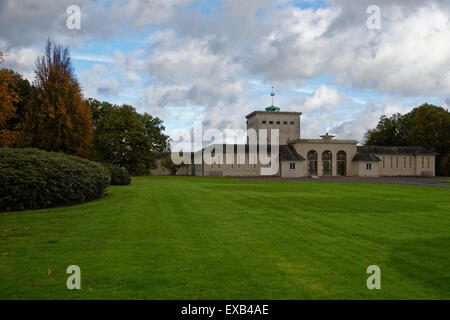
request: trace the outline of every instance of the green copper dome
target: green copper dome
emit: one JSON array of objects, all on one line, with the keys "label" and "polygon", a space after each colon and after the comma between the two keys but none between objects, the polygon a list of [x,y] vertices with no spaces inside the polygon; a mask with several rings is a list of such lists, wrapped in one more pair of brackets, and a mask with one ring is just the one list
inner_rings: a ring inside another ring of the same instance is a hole
[{"label": "green copper dome", "polygon": [[277,107],[273,105],[270,106],[264,109],[267,111],[280,111],[280,108]]}]

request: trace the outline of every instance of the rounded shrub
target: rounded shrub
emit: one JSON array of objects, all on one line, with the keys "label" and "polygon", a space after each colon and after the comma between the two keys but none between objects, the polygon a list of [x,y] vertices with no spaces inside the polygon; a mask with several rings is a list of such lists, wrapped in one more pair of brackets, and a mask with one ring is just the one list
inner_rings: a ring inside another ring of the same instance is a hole
[{"label": "rounded shrub", "polygon": [[124,168],[119,167],[109,163],[103,163],[103,164],[110,174],[111,181],[110,184],[113,185],[129,185],[131,181],[130,175],[129,175],[128,171]]},{"label": "rounded shrub", "polygon": [[61,153],[48,152],[36,149],[22,149],[0,148],[0,211],[20,210],[44,208],[56,206],[77,204],[103,197],[110,180],[109,172],[99,163]]}]

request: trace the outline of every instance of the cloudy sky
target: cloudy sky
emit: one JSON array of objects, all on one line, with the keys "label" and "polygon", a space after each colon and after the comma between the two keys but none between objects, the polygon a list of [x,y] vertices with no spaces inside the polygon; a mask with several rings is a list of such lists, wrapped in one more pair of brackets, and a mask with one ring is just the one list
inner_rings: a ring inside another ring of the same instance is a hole
[{"label": "cloudy sky", "polygon": [[[365,131],[375,125],[382,114],[404,113],[425,102],[433,103],[448,108],[450,104],[450,0],[320,0],[316,1],[260,0],[212,0],[208,1],[178,0],[0,0],[0,50],[6,54],[6,65],[32,80],[35,60],[41,54],[47,38],[69,47],[76,73],[86,96],[117,103],[131,103],[141,112],[147,112],[163,119],[169,134],[174,137],[192,130],[194,121],[199,120],[207,127],[245,129],[245,115],[254,110],[262,110],[271,103],[269,94],[272,84],[276,89],[275,104],[285,111],[303,111],[301,134],[303,138],[315,138],[326,131],[340,138],[353,138],[361,141]],[[66,24],[69,15],[66,8],[75,4],[81,9],[81,29],[69,29]],[[367,28],[367,20],[373,15],[366,10],[371,4],[380,7],[380,29]]]}]

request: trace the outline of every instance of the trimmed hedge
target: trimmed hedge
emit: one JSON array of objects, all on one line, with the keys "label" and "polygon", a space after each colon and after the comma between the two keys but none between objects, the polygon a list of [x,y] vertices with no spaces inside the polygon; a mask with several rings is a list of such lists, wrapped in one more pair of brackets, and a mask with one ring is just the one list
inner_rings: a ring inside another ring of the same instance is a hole
[{"label": "trimmed hedge", "polygon": [[124,168],[119,167],[109,163],[103,163],[103,164],[110,174],[111,180],[110,184],[113,185],[129,185],[131,181],[130,175],[129,175],[128,171]]},{"label": "trimmed hedge", "polygon": [[99,163],[61,153],[48,152],[36,149],[22,149],[0,148],[0,211],[20,210],[44,208],[56,206],[77,204],[96,199],[104,196],[105,191],[109,184],[110,180],[109,172]]}]

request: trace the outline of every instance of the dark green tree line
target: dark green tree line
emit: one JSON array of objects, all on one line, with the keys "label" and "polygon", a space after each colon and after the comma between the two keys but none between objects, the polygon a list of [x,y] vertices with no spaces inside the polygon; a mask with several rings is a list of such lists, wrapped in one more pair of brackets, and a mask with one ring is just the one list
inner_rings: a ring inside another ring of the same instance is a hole
[{"label": "dark green tree line", "polygon": [[436,160],[436,169],[438,175],[450,175],[450,112],[444,108],[428,104],[424,104],[403,115],[397,113],[390,117],[382,116],[376,128],[367,131],[365,135],[365,145],[396,146],[405,146],[409,145],[422,147],[438,153]]},{"label": "dark green tree line", "polygon": [[149,172],[149,169],[155,167],[155,153],[169,149],[169,138],[163,133],[164,127],[161,120],[146,113],[140,115],[131,105],[113,105],[107,102],[103,102],[93,99],[88,99],[87,102],[91,106],[94,122],[94,137],[93,141],[96,152],[96,156],[102,161],[126,168],[132,174],[145,174]]}]

